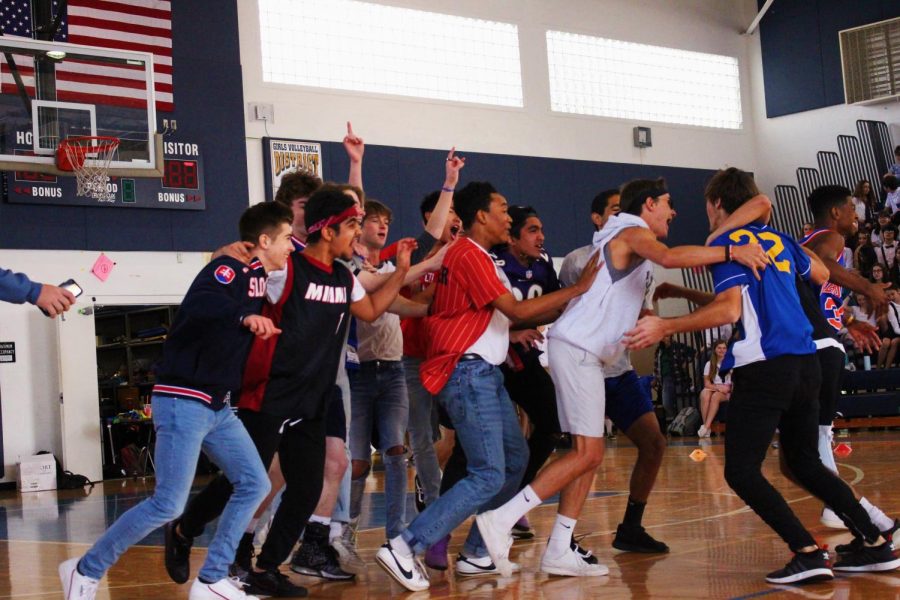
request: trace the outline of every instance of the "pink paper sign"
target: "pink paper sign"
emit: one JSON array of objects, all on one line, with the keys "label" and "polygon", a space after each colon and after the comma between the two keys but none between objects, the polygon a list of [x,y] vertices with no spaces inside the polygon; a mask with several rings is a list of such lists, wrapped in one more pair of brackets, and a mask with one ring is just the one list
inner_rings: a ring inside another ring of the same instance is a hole
[{"label": "pink paper sign", "polygon": [[103,282],[106,281],[111,273],[115,263],[104,254],[102,252],[95,262],[92,268],[92,272],[97,278]]}]

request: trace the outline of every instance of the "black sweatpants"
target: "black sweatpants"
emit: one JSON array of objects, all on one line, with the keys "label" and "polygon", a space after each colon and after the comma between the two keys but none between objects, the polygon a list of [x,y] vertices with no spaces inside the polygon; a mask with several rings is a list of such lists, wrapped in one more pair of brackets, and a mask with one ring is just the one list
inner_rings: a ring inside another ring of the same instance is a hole
[{"label": "black sweatpants", "polygon": [[[524,410],[533,426],[531,433],[527,441],[529,449],[529,460],[519,490],[531,483],[554,450],[560,429],[554,384],[551,377],[538,361],[534,360],[526,363],[525,368],[516,372],[505,365],[500,366],[504,376],[504,385],[511,399]],[[444,493],[467,474],[467,461],[461,445],[456,444],[444,470],[441,483],[440,494]]]},{"label": "black sweatpants", "polygon": [[[279,454],[280,464],[286,484],[282,499],[256,565],[262,569],[276,568],[287,559],[320,498],[324,474],[325,452],[325,419],[304,420],[292,425],[283,418],[241,409],[238,414],[255,445],[266,468],[270,466],[276,450]],[[232,492],[232,485],[221,474],[189,502],[180,520],[181,531],[185,536],[196,537],[202,534],[205,526],[221,514]]]},{"label": "black sweatpants", "polygon": [[727,433],[725,439],[725,478],[729,485],[794,551],[816,543],[777,490],[762,476],[761,467],[776,429],[780,430],[780,446],[790,469],[802,486],[833,509],[852,532],[873,543],[880,534],[847,485],[822,464],[817,450],[819,411],[818,401],[822,377],[818,360],[814,354],[800,356],[786,355],[769,360],[749,364],[735,369],[732,376],[734,391],[730,400]]}]

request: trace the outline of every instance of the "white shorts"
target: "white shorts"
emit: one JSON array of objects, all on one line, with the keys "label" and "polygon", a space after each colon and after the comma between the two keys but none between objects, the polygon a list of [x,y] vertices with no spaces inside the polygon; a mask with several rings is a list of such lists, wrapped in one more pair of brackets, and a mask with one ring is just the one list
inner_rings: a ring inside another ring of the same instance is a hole
[{"label": "white shorts", "polygon": [[582,436],[600,438],[604,437],[605,403],[605,383],[603,370],[599,358],[588,352],[559,339],[550,337],[548,345],[548,356],[551,376],[555,386],[561,431]]}]

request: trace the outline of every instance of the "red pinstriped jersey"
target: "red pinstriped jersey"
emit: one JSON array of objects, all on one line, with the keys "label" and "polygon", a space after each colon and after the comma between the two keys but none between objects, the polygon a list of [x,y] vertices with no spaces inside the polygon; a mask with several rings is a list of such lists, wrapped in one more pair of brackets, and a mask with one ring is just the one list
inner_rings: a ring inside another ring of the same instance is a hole
[{"label": "red pinstriped jersey", "polygon": [[495,266],[488,253],[469,238],[463,238],[448,251],[437,279],[435,295],[425,322],[427,340],[426,359],[421,365],[420,374],[424,388],[436,395],[447,382],[459,359],[480,337],[486,330],[494,312],[491,303],[499,297],[509,292],[499,277]]}]

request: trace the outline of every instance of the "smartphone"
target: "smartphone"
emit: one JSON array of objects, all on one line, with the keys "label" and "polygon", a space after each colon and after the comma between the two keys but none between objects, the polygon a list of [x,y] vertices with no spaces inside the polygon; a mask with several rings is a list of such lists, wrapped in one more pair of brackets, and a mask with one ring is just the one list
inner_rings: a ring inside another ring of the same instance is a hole
[{"label": "smartphone", "polygon": [[[83,293],[83,289],[71,278],[60,284],[58,287],[65,289],[73,294],[77,298]],[[48,312],[41,307],[41,312],[46,316],[50,316]]]}]

